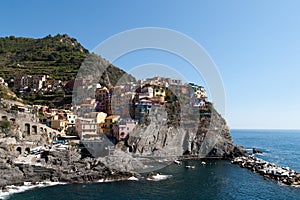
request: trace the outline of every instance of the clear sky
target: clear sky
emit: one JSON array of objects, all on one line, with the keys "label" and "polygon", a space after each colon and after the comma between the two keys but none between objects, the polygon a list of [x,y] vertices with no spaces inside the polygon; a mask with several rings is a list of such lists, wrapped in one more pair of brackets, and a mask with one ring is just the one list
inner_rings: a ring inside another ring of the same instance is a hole
[{"label": "clear sky", "polygon": [[[300,1],[255,0],[235,1],[230,0],[224,1],[220,0],[204,1],[200,0],[190,1],[162,0],[140,1],[99,1],[80,1],[70,0],[50,1],[28,0],[24,1],[8,0],[1,0],[0,5],[0,36],[44,37],[49,34],[65,33],[77,39],[82,45],[91,50],[101,42],[114,34],[133,28],[146,27],[161,27],[173,29],[188,35],[204,47],[216,64],[223,80],[226,93],[226,118],[231,128],[247,128],[300,129],[300,11]],[[165,65],[173,66],[188,79],[194,82],[200,81],[193,73],[186,69],[188,64],[172,55],[157,51],[145,51],[130,54],[122,57],[114,63],[121,68],[130,71],[133,67],[151,62],[161,63]]]}]

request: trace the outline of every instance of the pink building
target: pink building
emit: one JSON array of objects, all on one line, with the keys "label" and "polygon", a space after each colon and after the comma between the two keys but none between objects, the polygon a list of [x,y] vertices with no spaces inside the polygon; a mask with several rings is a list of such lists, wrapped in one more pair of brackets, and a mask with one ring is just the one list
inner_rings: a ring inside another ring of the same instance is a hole
[{"label": "pink building", "polygon": [[117,139],[120,140],[124,140],[128,135],[135,127],[138,123],[137,121],[133,120],[126,120],[126,122],[125,123],[119,124],[119,131]]}]

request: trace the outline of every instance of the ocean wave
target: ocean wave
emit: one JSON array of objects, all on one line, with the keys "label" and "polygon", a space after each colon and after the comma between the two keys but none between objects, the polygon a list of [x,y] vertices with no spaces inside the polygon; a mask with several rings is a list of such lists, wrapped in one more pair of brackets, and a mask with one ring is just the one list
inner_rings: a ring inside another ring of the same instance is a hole
[{"label": "ocean wave", "polygon": [[168,179],[172,177],[172,175],[166,175],[156,174],[158,175],[154,175],[152,176],[147,178],[146,180],[151,181],[160,181]]},{"label": "ocean wave", "polygon": [[37,188],[53,186],[58,185],[66,184],[67,183],[59,182],[40,182],[36,184],[32,184],[31,182],[24,182],[24,185],[22,186],[17,186],[13,185],[7,186],[6,187],[1,189],[0,194],[0,199],[7,199],[10,195],[27,191],[27,190],[31,190]]}]

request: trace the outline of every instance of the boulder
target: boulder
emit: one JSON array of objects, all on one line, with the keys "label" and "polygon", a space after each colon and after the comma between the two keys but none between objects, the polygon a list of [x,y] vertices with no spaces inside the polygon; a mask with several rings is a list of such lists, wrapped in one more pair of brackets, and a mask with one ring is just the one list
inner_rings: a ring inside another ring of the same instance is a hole
[{"label": "boulder", "polygon": [[253,148],[252,150],[253,154],[257,154],[257,153],[261,154],[264,153],[256,148]]}]

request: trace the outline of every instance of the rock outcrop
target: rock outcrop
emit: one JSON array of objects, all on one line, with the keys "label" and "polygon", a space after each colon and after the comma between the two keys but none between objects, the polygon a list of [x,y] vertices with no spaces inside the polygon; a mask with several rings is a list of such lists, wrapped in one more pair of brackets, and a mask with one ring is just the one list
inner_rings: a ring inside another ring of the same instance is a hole
[{"label": "rock outcrop", "polygon": [[244,156],[238,157],[232,160],[231,162],[243,168],[246,168],[261,175],[266,179],[271,179],[288,185],[299,186],[300,184],[300,174],[293,170],[288,167],[281,167],[274,164],[255,157],[253,155],[246,156]]},{"label": "rock outcrop", "polygon": [[221,158],[228,159],[247,154],[246,150],[242,147],[234,145],[231,137],[229,128],[227,125],[225,120],[212,108],[210,112],[203,115],[196,113],[195,117],[191,116],[190,112],[182,114],[180,125],[172,124],[167,121],[162,108],[154,108],[151,112],[147,119],[148,123],[138,125],[130,134],[127,144],[128,148],[134,153],[138,155],[147,156],[174,158],[182,156],[190,157],[191,156],[203,158]]},{"label": "rock outcrop", "polygon": [[12,159],[14,155],[11,154],[7,151],[0,149],[1,153],[0,162],[0,187],[4,187],[8,185],[22,185],[26,182],[30,182],[35,183],[44,181],[61,182],[69,183],[80,182],[93,182],[101,180],[126,180],[130,177],[134,176],[139,177],[140,175],[136,173],[123,170],[119,170],[108,168],[100,159],[90,158],[81,159],[81,155],[78,149],[67,150],[63,151],[58,151],[50,152],[48,156],[48,162],[41,165],[42,166],[34,165],[13,163]]},{"label": "rock outcrop", "polygon": [[256,148],[253,148],[252,150],[253,154],[258,154],[256,153],[261,154],[263,153],[263,152]]}]

